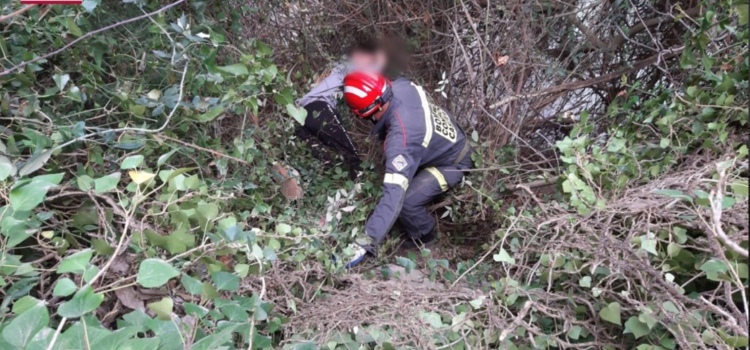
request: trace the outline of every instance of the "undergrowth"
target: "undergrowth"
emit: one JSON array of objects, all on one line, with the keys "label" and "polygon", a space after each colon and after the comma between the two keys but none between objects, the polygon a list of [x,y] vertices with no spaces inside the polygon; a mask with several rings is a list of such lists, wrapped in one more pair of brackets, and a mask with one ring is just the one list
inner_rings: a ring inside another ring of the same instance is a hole
[{"label": "undergrowth", "polygon": [[[748,346],[748,214],[748,104],[747,4],[732,1],[706,2],[670,73],[681,77],[681,86],[665,82],[649,92],[641,90],[639,81],[621,81],[627,88],[608,107],[606,123],[589,119],[588,113],[557,118],[574,126],[554,147],[560,163],[558,174],[527,172],[528,180],[548,179],[545,192],[523,184],[485,182],[487,172],[521,168],[513,145],[499,148],[471,133],[476,171],[431,209],[441,218],[442,242],[431,251],[407,252],[396,250],[396,232],[379,258],[356,271],[346,271],[333,255],[345,256],[380,194],[377,156],[364,163],[364,175],[351,182],[343,165],[322,166],[293,135],[305,112],[292,101],[310,82],[274,64],[274,47],[243,35],[238,20],[254,11],[250,6],[231,7],[214,1],[183,1],[152,16],[93,35],[92,31],[161,8],[160,1],[86,1],[83,6],[37,7],[2,24],[0,71],[0,288],[0,349],[52,350],[75,349],[163,350],[192,349],[531,349],[558,348],[651,349],[738,348]],[[51,56],[46,54],[84,37],[85,41]],[[13,1],[2,1],[0,7],[5,14],[16,8]],[[373,141],[360,139],[363,150],[380,147]]]}]

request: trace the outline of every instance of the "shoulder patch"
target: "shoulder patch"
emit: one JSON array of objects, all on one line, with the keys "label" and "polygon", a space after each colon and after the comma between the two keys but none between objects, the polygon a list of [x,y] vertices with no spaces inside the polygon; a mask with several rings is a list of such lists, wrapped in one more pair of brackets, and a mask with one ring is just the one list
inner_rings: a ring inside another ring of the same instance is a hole
[{"label": "shoulder patch", "polygon": [[392,165],[397,169],[395,170],[401,171],[408,166],[408,163],[403,155],[398,155],[397,157],[392,160]]}]

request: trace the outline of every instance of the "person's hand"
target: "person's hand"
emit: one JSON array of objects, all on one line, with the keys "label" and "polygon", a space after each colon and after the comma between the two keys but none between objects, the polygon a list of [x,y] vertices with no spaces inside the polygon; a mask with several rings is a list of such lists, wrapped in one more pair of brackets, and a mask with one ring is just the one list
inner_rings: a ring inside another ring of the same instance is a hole
[{"label": "person's hand", "polygon": [[347,253],[347,257],[346,261],[345,268],[350,269],[362,262],[368,254],[367,250],[363,247],[357,244],[351,244],[345,249],[345,253]]}]

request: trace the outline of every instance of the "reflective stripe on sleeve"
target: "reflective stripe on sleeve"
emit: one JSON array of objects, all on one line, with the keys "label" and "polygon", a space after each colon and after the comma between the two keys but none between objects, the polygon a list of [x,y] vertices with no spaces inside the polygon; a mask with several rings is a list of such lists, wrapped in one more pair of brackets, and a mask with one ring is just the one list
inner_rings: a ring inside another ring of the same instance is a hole
[{"label": "reflective stripe on sleeve", "polygon": [[448,185],[446,180],[443,174],[437,169],[433,167],[423,169],[430,173],[437,179],[441,189],[444,192],[448,190]]},{"label": "reflective stripe on sleeve", "polygon": [[416,89],[420,98],[425,120],[425,133],[424,140],[422,146],[426,148],[429,146],[430,141],[432,137],[433,131],[432,119],[430,106],[427,99],[424,91],[421,86],[411,83]]},{"label": "reflective stripe on sleeve", "polygon": [[399,185],[403,190],[407,189],[409,184],[409,180],[404,176],[400,174],[392,173],[386,173],[385,176],[384,183],[387,184],[392,184]]}]

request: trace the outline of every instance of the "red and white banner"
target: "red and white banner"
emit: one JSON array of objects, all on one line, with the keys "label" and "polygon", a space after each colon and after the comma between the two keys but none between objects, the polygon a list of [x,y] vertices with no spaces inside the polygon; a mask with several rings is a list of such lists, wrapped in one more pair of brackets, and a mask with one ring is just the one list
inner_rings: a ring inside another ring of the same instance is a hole
[{"label": "red and white banner", "polygon": [[78,5],[82,4],[82,0],[21,0],[22,5],[23,4],[31,4],[50,5],[54,4],[71,5]]}]

